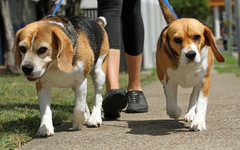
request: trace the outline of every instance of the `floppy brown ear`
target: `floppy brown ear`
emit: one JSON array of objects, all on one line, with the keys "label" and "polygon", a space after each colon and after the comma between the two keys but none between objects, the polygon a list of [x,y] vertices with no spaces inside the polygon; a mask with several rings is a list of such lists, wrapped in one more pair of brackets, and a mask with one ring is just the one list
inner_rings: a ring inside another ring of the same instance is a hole
[{"label": "floppy brown ear", "polygon": [[71,72],[73,68],[72,64],[73,56],[74,53],[72,45],[69,39],[66,35],[61,29],[56,28],[53,30],[53,34],[56,39],[57,39],[58,47],[57,57],[58,65],[59,69],[64,72]]},{"label": "floppy brown ear", "polygon": [[21,30],[19,30],[16,35],[14,43],[13,52],[14,50],[14,55],[16,63],[18,66],[19,68],[21,64],[21,55],[19,50],[18,45],[20,41],[19,37],[21,33]]},{"label": "floppy brown ear", "polygon": [[218,50],[216,46],[216,44],[212,33],[210,29],[206,26],[205,25],[204,33],[206,44],[211,47],[212,50],[215,56],[217,61],[220,62],[225,62],[225,59],[224,58]]},{"label": "floppy brown ear", "polygon": [[169,43],[168,30],[168,26],[165,28],[164,28],[162,32],[160,37],[160,41],[162,41],[160,44],[160,46],[169,58],[176,63],[180,63],[179,62],[178,54],[175,52],[174,52]]}]

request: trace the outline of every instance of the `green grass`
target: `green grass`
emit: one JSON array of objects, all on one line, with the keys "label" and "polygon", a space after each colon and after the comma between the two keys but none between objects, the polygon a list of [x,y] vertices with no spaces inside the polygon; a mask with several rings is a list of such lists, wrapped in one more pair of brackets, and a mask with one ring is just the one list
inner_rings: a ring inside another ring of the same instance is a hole
[{"label": "green grass", "polygon": [[[30,141],[38,135],[36,135],[40,122],[40,115],[38,101],[37,93],[35,88],[35,84],[27,81],[23,76],[0,76],[0,148],[13,149],[21,146],[25,143]],[[53,114],[53,118],[54,126],[59,126],[65,121],[70,121],[73,110],[74,104],[74,92],[69,89],[61,89],[52,87],[52,103],[51,107]],[[156,71],[153,69],[152,73],[146,74],[141,74],[141,82],[143,86],[148,84],[157,79]],[[92,108],[93,90],[92,82],[90,78],[88,81],[88,93],[87,97],[89,108]],[[120,75],[120,83],[121,87],[125,89],[127,88],[128,76],[125,72]]]},{"label": "green grass", "polygon": [[238,66],[238,62],[237,58],[233,57],[235,56],[230,56],[228,52],[223,52],[225,53],[222,53],[226,61],[225,63],[218,63],[215,59],[214,64],[214,68],[220,73],[233,73],[237,75],[239,78],[240,76],[240,67]]}]

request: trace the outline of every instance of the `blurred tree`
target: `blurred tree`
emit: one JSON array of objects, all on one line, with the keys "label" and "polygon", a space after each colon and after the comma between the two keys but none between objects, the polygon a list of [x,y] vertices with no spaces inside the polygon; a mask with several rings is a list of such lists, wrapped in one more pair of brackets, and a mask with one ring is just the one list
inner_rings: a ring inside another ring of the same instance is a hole
[{"label": "blurred tree", "polygon": [[79,16],[80,14],[80,10],[81,0],[67,0],[66,12],[66,16],[70,17],[73,16]]},{"label": "blurred tree", "polygon": [[197,19],[202,22],[204,22],[206,21],[210,11],[210,6],[208,4],[208,0],[169,0],[169,1],[173,8],[175,12],[178,16],[180,18],[193,18]]},{"label": "blurred tree", "polygon": [[[36,6],[37,10],[38,10],[37,17],[38,20],[41,19],[46,16],[51,14],[53,11],[56,5],[57,0],[40,0]],[[81,1],[83,0],[67,0],[67,2],[66,6],[61,6],[58,11],[58,12],[65,11],[66,16],[70,17],[72,16],[76,16],[80,15],[80,9]],[[59,13],[62,14],[64,13]]]},{"label": "blurred tree", "polygon": [[40,0],[36,6],[37,12],[37,19],[39,20],[48,15],[51,15],[52,7],[53,6],[55,1],[49,0]]},{"label": "blurred tree", "polygon": [[4,34],[7,44],[7,49],[4,53],[4,58],[5,62],[3,63],[7,66],[7,70],[11,72],[11,73],[15,73],[15,74],[19,73],[19,70],[15,62],[15,60],[13,54],[14,37],[14,33],[12,23],[10,16],[9,5],[8,0],[0,0],[0,9],[1,17],[3,21],[4,29]]}]

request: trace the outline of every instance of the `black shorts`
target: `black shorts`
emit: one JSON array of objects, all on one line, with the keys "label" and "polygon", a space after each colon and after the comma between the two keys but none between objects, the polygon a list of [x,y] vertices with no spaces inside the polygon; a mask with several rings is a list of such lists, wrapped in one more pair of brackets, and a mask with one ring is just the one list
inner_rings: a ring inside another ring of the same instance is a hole
[{"label": "black shorts", "polygon": [[122,22],[122,33],[124,45],[125,53],[129,54],[130,55],[138,55],[143,52],[144,32],[144,28],[141,13],[141,1],[139,0],[98,0],[98,16],[103,16],[107,19],[107,24],[105,28],[108,34],[109,38],[110,48],[116,49],[120,49],[121,45],[121,20]]}]

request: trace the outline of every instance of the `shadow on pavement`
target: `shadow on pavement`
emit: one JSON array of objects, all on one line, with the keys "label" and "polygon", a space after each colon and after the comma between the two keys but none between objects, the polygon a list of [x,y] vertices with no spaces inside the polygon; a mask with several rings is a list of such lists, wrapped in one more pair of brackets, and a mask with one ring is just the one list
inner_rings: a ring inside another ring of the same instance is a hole
[{"label": "shadow on pavement", "polygon": [[184,123],[182,121],[176,120],[146,120],[142,121],[128,121],[128,127],[132,130],[126,133],[128,134],[132,134],[145,135],[143,134],[155,136],[163,135],[167,135],[172,133],[181,132],[189,132],[188,127],[186,127]]}]

